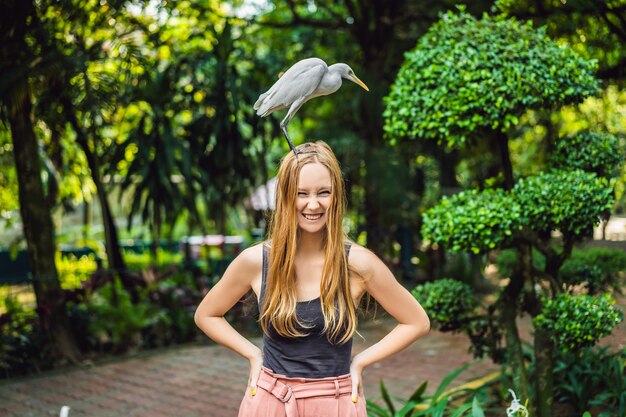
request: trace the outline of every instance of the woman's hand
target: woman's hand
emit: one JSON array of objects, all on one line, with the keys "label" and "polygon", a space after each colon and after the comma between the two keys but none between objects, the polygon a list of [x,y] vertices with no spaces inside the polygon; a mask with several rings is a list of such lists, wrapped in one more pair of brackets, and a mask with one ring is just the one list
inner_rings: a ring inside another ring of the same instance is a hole
[{"label": "woman's hand", "polygon": [[351,399],[355,404],[358,400],[359,396],[363,395],[362,376],[363,367],[359,360],[359,356],[358,354],[353,357],[350,368],[350,372],[352,384],[352,388]]},{"label": "woman's hand", "polygon": [[257,387],[257,383],[259,378],[262,371],[263,357],[262,351],[259,348],[258,351],[254,356],[249,359],[250,365],[250,371],[249,375],[248,384],[252,396],[256,395]]}]

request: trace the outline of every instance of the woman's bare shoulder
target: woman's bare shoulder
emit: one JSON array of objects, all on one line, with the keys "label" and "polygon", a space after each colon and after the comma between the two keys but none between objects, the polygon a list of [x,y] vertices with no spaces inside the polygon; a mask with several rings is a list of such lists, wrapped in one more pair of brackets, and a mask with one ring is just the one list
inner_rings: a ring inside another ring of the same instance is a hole
[{"label": "woman's bare shoulder", "polygon": [[236,263],[239,267],[251,272],[259,271],[262,269],[263,257],[263,243],[265,242],[260,242],[249,247],[243,250],[233,261],[233,263]]},{"label": "woman's bare shoulder", "polygon": [[351,246],[348,259],[348,264],[350,268],[354,270],[360,275],[364,277],[368,276],[371,272],[378,258],[374,253],[365,247],[351,241]]}]

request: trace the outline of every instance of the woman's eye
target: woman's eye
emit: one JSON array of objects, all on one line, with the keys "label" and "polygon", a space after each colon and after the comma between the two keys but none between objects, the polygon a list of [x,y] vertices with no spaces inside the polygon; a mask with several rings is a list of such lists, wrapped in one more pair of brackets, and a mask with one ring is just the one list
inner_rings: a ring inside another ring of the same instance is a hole
[{"label": "woman's eye", "polygon": [[328,191],[321,191],[318,195],[322,196],[326,196],[330,195],[330,192]]},{"label": "woman's eye", "polygon": [[298,196],[306,196],[306,193],[302,192],[298,192]]}]

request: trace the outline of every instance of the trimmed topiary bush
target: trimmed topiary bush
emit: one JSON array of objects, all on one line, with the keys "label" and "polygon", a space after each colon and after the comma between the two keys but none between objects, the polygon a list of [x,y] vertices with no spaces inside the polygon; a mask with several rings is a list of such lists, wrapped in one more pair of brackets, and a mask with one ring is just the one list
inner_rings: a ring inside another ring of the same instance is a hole
[{"label": "trimmed topiary bush", "polygon": [[536,316],[533,321],[536,327],[549,331],[553,338],[554,343],[561,349],[567,351],[575,351],[583,347],[593,345],[600,339],[610,334],[612,330],[623,318],[623,313],[619,307],[614,306],[614,301],[608,293],[600,298],[587,295],[575,295],[567,293],[560,293],[555,298],[544,300],[542,313]]},{"label": "trimmed topiary bush", "polygon": [[550,161],[553,166],[560,169],[579,169],[589,172],[595,173],[599,176],[606,177],[613,177],[624,158],[618,137],[610,134],[598,132],[590,132],[588,133],[580,133],[574,136],[561,138],[556,141],[554,150],[551,152]]},{"label": "trimmed topiary bush", "polygon": [[393,140],[400,138],[419,138],[434,139],[451,147],[461,146],[473,138],[480,138],[486,129],[503,131],[518,123],[519,117],[529,109],[550,107],[580,102],[598,90],[599,82],[594,76],[597,63],[577,56],[570,48],[561,47],[547,36],[544,29],[533,28],[531,22],[523,23],[511,18],[483,16],[479,21],[462,9],[458,13],[448,12],[421,38],[416,48],[408,53],[389,94],[385,99],[384,126],[387,135]]},{"label": "trimmed topiary bush", "polygon": [[428,313],[434,328],[437,328],[443,331],[459,329],[466,323],[468,316],[474,308],[475,304],[472,288],[468,285],[464,283],[453,279],[445,278],[418,286],[413,289],[412,294],[420,303]]},{"label": "trimmed topiary bush", "polygon": [[468,251],[475,253],[492,249],[498,246],[505,246],[511,239],[515,231],[523,228],[522,209],[516,200],[500,189],[482,191],[474,190],[462,192],[451,197],[443,197],[439,204],[423,214],[423,222],[422,233],[425,240],[435,243],[444,244],[451,252]]},{"label": "trimmed topiary bush", "polygon": [[558,171],[551,173],[546,173],[520,180],[515,186],[512,191],[519,205],[523,207],[523,212],[527,222],[535,231],[546,232],[554,230],[577,237],[585,235],[593,226],[599,223],[599,216],[606,210],[612,208],[613,198],[613,190],[608,180],[580,170],[572,171]]}]

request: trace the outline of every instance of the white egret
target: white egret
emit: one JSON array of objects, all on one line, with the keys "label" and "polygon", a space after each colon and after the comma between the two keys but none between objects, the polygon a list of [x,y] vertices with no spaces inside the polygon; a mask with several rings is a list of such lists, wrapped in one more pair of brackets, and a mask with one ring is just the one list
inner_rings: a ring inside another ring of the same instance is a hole
[{"label": "white egret", "polygon": [[287,114],[280,124],[291,149],[297,154],[296,150],[288,134],[286,127],[294,115],[304,103],[315,97],[331,94],[341,87],[343,78],[353,81],[367,91],[370,89],[357,77],[349,66],[343,63],[337,63],[329,66],[322,60],[318,58],[308,58],[298,62],[288,69],[268,91],[262,94],[254,104],[254,108],[259,116],[265,117],[277,110],[289,108]]}]

